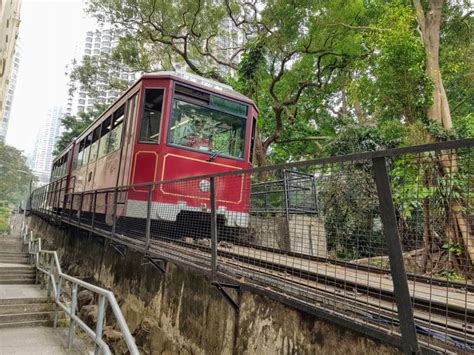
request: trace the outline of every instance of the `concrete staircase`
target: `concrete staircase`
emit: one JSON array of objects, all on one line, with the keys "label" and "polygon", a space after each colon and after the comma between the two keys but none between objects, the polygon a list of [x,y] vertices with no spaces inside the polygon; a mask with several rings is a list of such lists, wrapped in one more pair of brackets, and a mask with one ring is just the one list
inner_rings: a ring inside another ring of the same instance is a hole
[{"label": "concrete staircase", "polygon": [[29,262],[29,254],[22,251],[22,241],[18,238],[0,237],[0,329],[6,328],[34,326],[48,326],[52,325],[54,305],[47,298],[46,291],[41,289],[39,285],[35,285],[36,271],[34,267]]},{"label": "concrete staircase", "polygon": [[15,284],[35,284],[35,269],[29,262],[29,254],[22,251],[22,241],[18,238],[8,238],[2,237],[0,240],[0,285]]},{"label": "concrete staircase", "polygon": [[16,298],[0,299],[0,329],[5,328],[39,326],[52,326],[54,314],[54,305],[48,301],[46,297],[33,297],[31,298]]}]

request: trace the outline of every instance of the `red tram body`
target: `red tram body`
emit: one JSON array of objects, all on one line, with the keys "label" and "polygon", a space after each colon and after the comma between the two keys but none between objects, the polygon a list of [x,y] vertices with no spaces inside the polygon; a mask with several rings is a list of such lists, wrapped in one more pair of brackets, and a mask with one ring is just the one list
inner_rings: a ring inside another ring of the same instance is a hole
[{"label": "red tram body", "polygon": [[[233,90],[228,86],[187,73],[171,72],[145,74],[121,96],[54,160],[51,176],[53,187],[48,194],[47,204],[57,210],[83,211],[103,215],[107,224],[111,224],[112,208],[111,194],[98,194],[92,207],[92,195],[87,192],[133,185],[139,185],[119,190],[115,215],[133,219],[146,217],[149,187],[140,184],[163,181],[249,168],[252,164],[257,116],[257,109],[251,100]],[[175,222],[183,212],[207,214],[210,210],[209,181],[203,180],[154,185],[151,189],[152,210],[151,219]],[[228,176],[217,184],[216,200],[218,215],[228,227],[247,227],[249,219],[250,179],[245,175]],[[77,194],[82,194],[82,199],[73,198]]]}]

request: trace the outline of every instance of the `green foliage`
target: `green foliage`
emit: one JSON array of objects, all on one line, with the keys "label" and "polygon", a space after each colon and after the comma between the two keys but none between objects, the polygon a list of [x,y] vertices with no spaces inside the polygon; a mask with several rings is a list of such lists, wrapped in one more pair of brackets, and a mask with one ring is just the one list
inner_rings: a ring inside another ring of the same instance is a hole
[{"label": "green foliage", "polygon": [[[127,80],[122,79],[116,75],[123,68],[123,64],[119,59],[115,59],[108,54],[102,53],[97,56],[84,56],[80,64],[73,62],[72,68],[68,74],[70,79],[69,88],[69,93],[72,94],[75,90],[76,92],[78,84],[89,96],[96,98],[101,95],[102,91],[105,89],[114,89],[120,91],[122,91],[127,88],[131,83]],[[99,82],[105,83],[105,86],[94,85]]]},{"label": "green foliage", "polygon": [[36,178],[26,164],[26,159],[22,154],[22,152],[13,147],[6,145],[2,142],[0,142],[0,201],[3,206],[11,207],[19,204],[26,199],[29,192],[30,181],[36,181]]},{"label": "green foliage", "polygon": [[0,233],[9,232],[10,228],[9,223],[9,218],[11,209],[9,208],[7,203],[5,202],[7,201],[0,201]]},{"label": "green foliage", "polygon": [[432,87],[425,73],[425,53],[421,39],[416,30],[416,15],[414,9],[400,1],[380,5],[381,16],[375,21],[375,25],[379,30],[366,33],[364,43],[370,54],[357,63],[358,72],[351,87],[352,99],[361,101],[370,114],[380,119],[397,119],[412,123],[424,117],[429,103]]},{"label": "green foliage", "polygon": [[67,115],[61,118],[61,123],[64,128],[63,133],[57,139],[53,153],[54,157],[59,154],[77,137],[107,108],[107,104],[95,104],[93,109],[90,111],[79,112],[78,116],[71,116]]},{"label": "green foliage", "polygon": [[438,273],[437,275],[450,281],[465,281],[465,279],[462,275],[458,274],[455,270],[450,269],[446,269]]}]

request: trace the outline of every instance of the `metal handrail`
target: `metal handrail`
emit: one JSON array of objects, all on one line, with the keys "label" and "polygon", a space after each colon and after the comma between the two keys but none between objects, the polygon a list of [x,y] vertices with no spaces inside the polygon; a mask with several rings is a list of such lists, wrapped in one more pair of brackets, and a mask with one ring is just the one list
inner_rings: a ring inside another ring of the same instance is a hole
[{"label": "metal handrail", "polygon": [[[95,354],[99,354],[98,349],[104,354],[109,355],[111,352],[108,346],[102,339],[107,301],[113,312],[131,355],[138,355],[139,352],[134,340],[119,306],[113,293],[110,291],[63,273],[60,265],[58,256],[56,251],[41,250],[41,238],[34,238],[33,232],[28,230],[28,225],[23,224],[22,229],[23,243],[28,246],[28,253],[34,258],[34,262],[37,270],[43,273],[50,281],[56,305],[54,320],[54,328],[57,324],[58,314],[58,307],[62,310],[69,316],[70,320],[68,339],[68,347],[71,348],[73,340],[75,324],[78,324],[85,333],[95,341],[96,345]],[[99,304],[97,322],[95,331],[86,324],[76,315],[77,297],[77,293],[78,287],[82,287],[99,295]],[[65,304],[61,302],[61,292],[64,281],[69,281],[72,285],[71,303],[69,307]],[[45,267],[43,262],[49,258],[49,267]],[[48,283],[48,297],[51,290]]]}]

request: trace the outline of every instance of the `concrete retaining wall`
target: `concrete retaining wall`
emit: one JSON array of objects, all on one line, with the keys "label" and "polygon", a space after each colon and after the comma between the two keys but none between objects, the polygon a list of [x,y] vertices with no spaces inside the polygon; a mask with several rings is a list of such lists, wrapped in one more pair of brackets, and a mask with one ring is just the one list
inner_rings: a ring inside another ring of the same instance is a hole
[{"label": "concrete retaining wall", "polygon": [[[379,343],[328,323],[260,295],[244,291],[239,295],[233,294],[240,304],[240,314],[236,313],[204,276],[190,269],[167,263],[165,275],[150,265],[142,265],[142,254],[130,250],[122,257],[112,248],[102,246],[101,238],[73,229],[61,229],[49,225],[37,217],[29,217],[29,223],[35,232],[43,238],[43,249],[58,250],[65,271],[74,276],[80,276],[114,291],[137,343],[144,353],[149,354],[368,354],[399,353],[396,349]],[[118,342],[114,348],[116,353],[123,353],[123,345]]]}]

